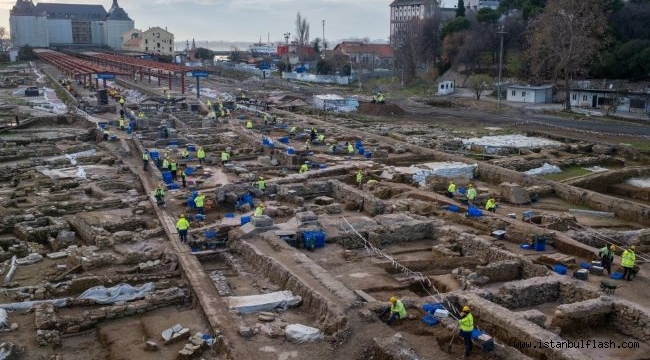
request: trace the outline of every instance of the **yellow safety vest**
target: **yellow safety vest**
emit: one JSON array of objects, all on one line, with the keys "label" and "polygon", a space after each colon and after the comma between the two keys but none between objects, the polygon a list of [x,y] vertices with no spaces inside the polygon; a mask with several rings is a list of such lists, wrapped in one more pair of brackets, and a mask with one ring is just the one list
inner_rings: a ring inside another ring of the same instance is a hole
[{"label": "yellow safety vest", "polygon": [[204,206],[204,202],[205,196],[203,195],[199,195],[201,196],[197,196],[194,201],[197,208],[198,207],[202,207]]},{"label": "yellow safety vest", "polygon": [[179,218],[179,219],[176,224],[177,231],[178,230],[186,230],[190,227],[189,223],[186,218]]},{"label": "yellow safety vest", "polygon": [[489,199],[486,203],[485,208],[487,210],[494,208],[496,205],[494,201],[490,200]]},{"label": "yellow safety vest", "polygon": [[633,267],[635,262],[636,258],[634,251],[630,250],[625,250],[622,255],[622,257],[621,266],[630,268]]},{"label": "yellow safety vest", "polygon": [[265,181],[263,180],[259,180],[258,183],[258,189],[261,190],[265,190],[266,186],[265,185]]},{"label": "yellow safety vest", "polygon": [[448,192],[453,193],[456,191],[456,185],[454,183],[450,183],[447,190]]},{"label": "yellow safety vest", "polygon": [[253,123],[250,121],[249,120],[246,124],[246,128],[251,129],[253,128]]},{"label": "yellow safety vest", "polygon": [[200,149],[197,152],[197,158],[205,158],[205,153],[203,149],[202,148],[198,148]]},{"label": "yellow safety vest", "polygon": [[467,191],[467,196],[466,194],[467,199],[472,200],[476,198],[477,193],[475,188],[469,188]]},{"label": "yellow safety vest", "polygon": [[168,160],[166,159],[164,159],[163,164],[163,168],[168,168],[170,164]]},{"label": "yellow safety vest", "polygon": [[460,330],[467,332],[469,332],[473,331],[474,327],[473,317],[471,313],[468,313],[466,316],[458,320]]},{"label": "yellow safety vest", "polygon": [[397,300],[394,304],[391,304],[391,313],[398,313],[399,318],[402,319],[406,317],[407,315],[406,310],[401,300]]},{"label": "yellow safety vest", "polygon": [[148,153],[143,153],[142,158],[144,161],[148,161],[149,159]]},{"label": "yellow safety vest", "polygon": [[349,154],[353,154],[354,152],[354,146],[351,144],[349,144],[348,147],[348,152]]},{"label": "yellow safety vest", "polygon": [[263,207],[259,206],[255,209],[254,216],[262,216],[263,214]]},{"label": "yellow safety vest", "polygon": [[363,179],[363,174],[360,172],[358,172],[356,176],[356,181],[357,183],[361,183]]},{"label": "yellow safety vest", "polygon": [[308,166],[307,164],[303,164],[300,169],[299,172],[299,173],[303,173],[307,171],[308,171]]},{"label": "yellow safety vest", "polygon": [[229,160],[230,156],[229,153],[225,152],[223,152],[222,151],[221,156],[222,161],[226,161]]}]

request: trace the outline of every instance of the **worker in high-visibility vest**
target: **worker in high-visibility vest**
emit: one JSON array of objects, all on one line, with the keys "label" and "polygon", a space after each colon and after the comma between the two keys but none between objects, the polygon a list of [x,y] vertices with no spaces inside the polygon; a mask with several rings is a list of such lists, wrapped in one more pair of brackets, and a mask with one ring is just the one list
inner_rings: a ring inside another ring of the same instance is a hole
[{"label": "worker in high-visibility vest", "polygon": [[200,164],[203,164],[205,160],[205,156],[206,156],[204,149],[202,147],[198,147],[200,148],[197,151],[197,157],[199,161]]},{"label": "worker in high-visibility vest", "polygon": [[361,169],[359,169],[356,175],[356,181],[357,183],[359,188],[361,189],[363,185],[363,173]]},{"label": "worker in high-visibility vest", "polygon": [[205,213],[204,206],[205,199],[205,195],[199,193],[195,198],[194,200],[195,206],[197,210],[197,213],[202,215]]},{"label": "worker in high-visibility vest", "polygon": [[354,155],[354,150],[355,152],[354,146],[350,143],[348,142],[347,148],[348,152],[348,155]]},{"label": "worker in high-visibility vest", "polygon": [[473,184],[469,184],[468,187],[468,189],[466,193],[466,197],[470,205],[473,205],[475,198],[476,200],[477,192]]},{"label": "worker in high-visibility vest", "polygon": [[302,174],[308,171],[309,169],[308,163],[306,162],[303,164],[302,164],[299,170],[299,173]]},{"label": "worker in high-visibility vest", "polygon": [[446,196],[452,199],[456,191],[456,186],[453,180],[450,180],[448,184],[448,186]]},{"label": "worker in high-visibility vest", "polygon": [[460,336],[464,339],[465,357],[469,357],[471,355],[472,345],[472,333],[474,329],[474,320],[472,315],[468,306],[464,306],[460,315],[458,322],[459,332],[460,330]]},{"label": "worker in high-visibility vest", "polygon": [[246,128],[248,129],[252,129],[253,127],[253,122],[250,120],[249,119],[246,123]]},{"label": "worker in high-visibility vest", "polygon": [[118,121],[119,122],[119,126],[120,130],[124,131],[125,129],[125,119],[122,117],[120,117]]}]

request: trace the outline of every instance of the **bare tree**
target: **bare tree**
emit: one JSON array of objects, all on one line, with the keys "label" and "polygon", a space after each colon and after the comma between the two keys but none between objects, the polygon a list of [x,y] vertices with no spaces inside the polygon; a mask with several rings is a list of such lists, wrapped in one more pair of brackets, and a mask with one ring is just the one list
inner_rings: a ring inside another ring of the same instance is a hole
[{"label": "bare tree", "polygon": [[602,0],[549,0],[542,14],[531,23],[529,40],[530,44],[529,53],[532,73],[538,79],[563,76],[565,85],[565,108],[570,111],[570,87],[569,80],[571,76],[583,73],[599,50],[605,44],[603,40],[607,24]]},{"label": "bare tree", "polygon": [[301,56],[303,51],[304,51],[305,47],[309,45],[309,30],[310,28],[306,18],[303,18],[298,11],[295,22],[296,28],[296,32],[295,39],[298,45],[299,56]]},{"label": "bare tree", "polygon": [[5,27],[0,27],[0,52],[4,52],[8,51],[11,45],[7,32]]},{"label": "bare tree", "polygon": [[473,91],[475,95],[477,100],[480,100],[481,95],[483,91],[489,89],[493,87],[494,83],[493,79],[487,75],[483,74],[474,74],[469,76],[468,81],[468,87]]}]

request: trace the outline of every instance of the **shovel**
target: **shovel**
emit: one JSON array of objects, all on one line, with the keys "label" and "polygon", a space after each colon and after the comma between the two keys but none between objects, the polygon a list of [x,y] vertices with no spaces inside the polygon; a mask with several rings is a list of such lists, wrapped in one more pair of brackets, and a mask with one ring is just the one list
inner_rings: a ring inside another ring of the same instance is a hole
[{"label": "shovel", "polygon": [[449,353],[451,353],[452,344],[455,337],[458,332],[458,328],[457,326],[452,336],[450,343],[448,344],[447,351]]}]

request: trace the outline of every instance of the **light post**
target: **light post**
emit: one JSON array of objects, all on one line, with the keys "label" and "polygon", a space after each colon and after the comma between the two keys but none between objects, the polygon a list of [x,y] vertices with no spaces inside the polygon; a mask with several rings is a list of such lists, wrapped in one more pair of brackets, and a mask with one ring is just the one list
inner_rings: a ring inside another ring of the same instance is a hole
[{"label": "light post", "polygon": [[501,106],[501,98],[502,94],[501,87],[502,65],[503,55],[503,35],[506,33],[503,25],[502,25],[498,34],[500,34],[500,53],[499,60],[498,81],[498,87],[497,85],[498,93],[498,108],[502,107]]}]

